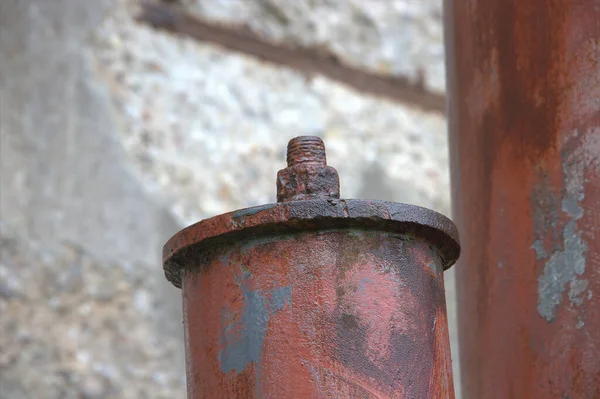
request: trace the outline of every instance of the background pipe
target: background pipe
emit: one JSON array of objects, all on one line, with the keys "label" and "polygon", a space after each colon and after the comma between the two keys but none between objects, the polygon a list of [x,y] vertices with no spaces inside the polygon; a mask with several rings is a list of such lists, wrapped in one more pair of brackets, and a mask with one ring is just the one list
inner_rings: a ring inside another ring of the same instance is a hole
[{"label": "background pipe", "polygon": [[479,0],[465,1],[445,0],[445,17],[453,205],[463,244],[463,255],[457,271],[460,346],[463,393],[466,399],[519,398],[600,398],[600,2],[593,0],[566,1],[562,0]]}]

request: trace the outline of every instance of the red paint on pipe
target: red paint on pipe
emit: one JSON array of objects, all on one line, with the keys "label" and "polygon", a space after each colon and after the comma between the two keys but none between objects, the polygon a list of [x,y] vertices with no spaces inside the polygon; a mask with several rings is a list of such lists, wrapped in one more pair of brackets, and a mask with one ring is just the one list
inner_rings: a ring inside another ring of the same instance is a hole
[{"label": "red paint on pipe", "polygon": [[463,393],[466,398],[600,398],[600,230],[600,20],[600,3],[594,0],[537,2],[530,0],[446,1],[446,27],[450,138],[454,211],[463,241],[463,256],[457,274]]},{"label": "red paint on pipe", "polygon": [[[339,200],[334,189],[337,179],[325,165],[324,149],[317,163],[293,145],[290,166],[279,174],[278,191],[281,203],[237,211],[200,222],[178,233],[164,246],[165,272],[170,281],[182,287],[186,338],[188,393],[190,398],[422,398],[450,399],[454,397],[442,270],[451,266],[459,255],[458,233],[450,220],[434,212],[414,206],[376,201]],[[313,154],[323,143],[313,138],[300,138],[302,150]],[[296,158],[303,159],[300,170]]]},{"label": "red paint on pipe", "polygon": [[[441,261],[425,241],[405,242],[401,236],[379,232],[362,233],[353,230],[318,233],[303,233],[266,242],[249,240],[222,249],[215,254],[206,272],[185,272],[183,280],[184,300],[186,304],[186,327],[192,340],[189,346],[189,373],[193,397],[210,397],[212,392],[223,392],[224,397],[312,398],[329,397],[416,398],[450,397],[452,382],[449,372],[448,340]],[[417,262],[414,253],[418,253],[427,263]],[[430,272],[432,262],[438,271],[434,277]]]}]

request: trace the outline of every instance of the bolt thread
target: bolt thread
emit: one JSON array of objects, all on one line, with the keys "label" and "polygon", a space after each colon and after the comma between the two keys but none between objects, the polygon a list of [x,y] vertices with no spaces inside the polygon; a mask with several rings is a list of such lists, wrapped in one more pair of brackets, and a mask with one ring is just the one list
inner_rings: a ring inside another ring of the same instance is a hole
[{"label": "bolt thread", "polygon": [[326,164],[326,156],[324,144],[320,137],[312,136],[300,136],[290,140],[287,147],[287,166],[289,167],[303,163],[310,163],[319,164],[325,166]]}]

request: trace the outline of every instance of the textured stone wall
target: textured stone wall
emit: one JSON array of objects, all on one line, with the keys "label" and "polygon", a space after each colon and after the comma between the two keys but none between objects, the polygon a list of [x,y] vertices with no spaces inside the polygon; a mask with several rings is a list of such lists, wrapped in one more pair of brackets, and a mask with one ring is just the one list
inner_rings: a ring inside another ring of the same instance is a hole
[{"label": "textured stone wall", "polygon": [[[275,172],[284,166],[285,145],[291,137],[302,134],[321,135],[327,144],[329,163],[340,171],[342,197],[381,199],[418,204],[449,214],[449,195],[447,147],[444,115],[409,102],[380,98],[328,78],[259,59],[249,52],[233,51],[216,43],[164,32],[135,19],[140,10],[136,1],[10,0],[0,2],[0,315],[0,398],[185,397],[180,293],[165,282],[160,267],[160,249],[167,237],[180,228],[199,219],[229,210],[275,201]],[[413,82],[426,91],[440,94],[444,87],[440,2],[366,1],[288,2],[269,0],[206,0],[167,5],[202,20],[236,30],[243,25],[266,41],[293,50],[299,48],[337,57],[340,65]],[[450,320],[454,323],[453,274],[447,273]]]},{"label": "textured stone wall", "polygon": [[184,5],[192,12],[209,20],[227,24],[246,26],[270,41],[293,47],[313,48],[325,53],[334,55],[346,64],[359,67],[378,74],[402,76],[412,81],[422,80],[429,90],[441,92],[445,91],[444,52],[442,36],[442,3],[438,0],[328,0],[324,1],[306,0],[291,1],[277,0],[246,1],[242,0],[183,0]]}]

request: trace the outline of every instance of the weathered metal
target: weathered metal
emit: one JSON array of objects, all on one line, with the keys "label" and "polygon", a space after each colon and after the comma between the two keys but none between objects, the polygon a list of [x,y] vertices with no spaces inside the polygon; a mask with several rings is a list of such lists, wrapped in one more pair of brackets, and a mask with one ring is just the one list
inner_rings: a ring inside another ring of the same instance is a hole
[{"label": "weathered metal", "polygon": [[455,262],[459,254],[458,234],[453,222],[438,213],[415,206],[377,201],[339,200],[339,182],[336,170],[326,166],[324,144],[316,137],[300,137],[290,141],[288,148],[288,167],[278,173],[278,203],[239,210],[204,220],[177,233],[164,247],[164,266],[166,277],[183,291],[188,389],[189,398],[444,398],[454,398],[444,289],[443,271]]},{"label": "weathered metal", "polygon": [[600,2],[593,0],[567,1],[499,0],[445,1],[451,159],[454,212],[461,232],[463,255],[457,272],[460,346],[463,393],[466,399],[523,398],[600,399]]}]

